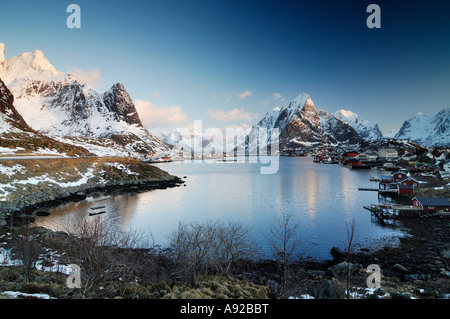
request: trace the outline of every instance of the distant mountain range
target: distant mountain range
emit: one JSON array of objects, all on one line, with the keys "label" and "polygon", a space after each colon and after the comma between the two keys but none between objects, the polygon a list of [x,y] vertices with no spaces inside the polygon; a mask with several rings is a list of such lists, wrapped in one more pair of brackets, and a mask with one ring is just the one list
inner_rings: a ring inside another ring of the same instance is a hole
[{"label": "distant mountain range", "polygon": [[[384,137],[378,125],[367,120],[361,119],[351,111],[342,109],[332,114],[324,110],[316,108],[310,96],[305,93],[301,93],[286,106],[277,107],[263,116],[246,137],[240,136],[236,145],[239,149],[243,149],[247,152],[254,152],[258,149],[267,149],[267,144],[270,144],[270,131],[277,128],[279,136],[272,136],[280,141],[278,145],[280,151],[324,145],[357,145],[364,141],[376,141],[386,138],[390,138],[410,140],[424,146],[450,146],[450,109],[445,109],[432,115],[427,116],[420,113],[411,119],[404,122],[400,130],[392,130]],[[203,153],[208,153],[212,149],[220,149],[214,139],[191,135],[187,136],[175,131],[159,137],[167,144],[187,150],[193,145],[197,145],[197,149],[203,149]],[[254,138],[260,129],[267,130],[269,137],[265,144]],[[233,140],[219,144],[226,146],[230,149]]]},{"label": "distant mountain range", "polygon": [[263,128],[270,133],[275,128],[278,132],[279,150],[296,149],[319,145],[357,145],[365,141],[376,141],[386,137],[411,140],[424,146],[450,146],[450,107],[430,115],[420,113],[405,121],[399,130],[383,137],[378,125],[359,118],[357,114],[343,109],[333,113],[317,108],[309,95],[302,92],[286,106],[276,107],[264,115],[256,125],[246,132],[241,131],[236,138],[217,135],[204,136],[201,134],[176,131],[162,134],[158,139],[144,128],[131,98],[122,84],[118,83],[112,86],[110,90],[102,93],[78,78],[73,74],[64,73],[55,69],[41,51],[37,50],[6,59],[4,45],[0,43],[0,123],[1,147],[28,143],[27,147],[32,148],[30,141],[35,141],[35,146],[65,150],[70,153],[94,154],[101,156],[123,156],[152,153],[162,155],[180,151],[205,153],[229,151],[235,147],[251,152],[266,147],[270,140],[258,143],[250,138]]}]

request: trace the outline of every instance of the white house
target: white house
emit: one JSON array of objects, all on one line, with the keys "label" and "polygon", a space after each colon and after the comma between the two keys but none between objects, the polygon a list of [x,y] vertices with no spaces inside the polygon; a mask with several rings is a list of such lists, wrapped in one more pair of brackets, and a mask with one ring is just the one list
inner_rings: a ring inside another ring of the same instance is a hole
[{"label": "white house", "polygon": [[368,150],[368,151],[361,153],[357,155],[357,158],[362,161],[366,161],[368,162],[375,161],[378,159],[378,155],[376,152]]},{"label": "white house", "polygon": [[450,160],[446,160],[448,161],[444,162],[443,167],[446,172],[450,174]]},{"label": "white house", "polygon": [[398,157],[398,151],[394,149],[380,149],[378,152],[379,157],[386,160],[396,160]]}]

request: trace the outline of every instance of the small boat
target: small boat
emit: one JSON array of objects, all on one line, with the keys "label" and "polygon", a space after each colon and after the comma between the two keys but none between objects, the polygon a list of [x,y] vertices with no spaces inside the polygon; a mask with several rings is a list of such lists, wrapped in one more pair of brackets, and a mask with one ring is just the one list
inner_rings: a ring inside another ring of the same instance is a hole
[{"label": "small boat", "polygon": [[89,216],[94,216],[106,213],[106,211],[99,211],[101,212],[97,212],[89,213]]},{"label": "small boat", "polygon": [[99,202],[112,198],[112,196],[104,196],[106,197],[102,197],[95,200],[95,202]]},{"label": "small boat", "polygon": [[371,176],[369,179],[369,181],[379,182],[380,180],[381,179]]},{"label": "small boat", "polygon": [[51,213],[48,211],[38,211],[36,214],[36,216],[41,216],[39,217],[45,216],[49,216]]},{"label": "small boat", "polygon": [[105,206],[95,206],[90,208],[93,210],[95,210],[105,208]]}]

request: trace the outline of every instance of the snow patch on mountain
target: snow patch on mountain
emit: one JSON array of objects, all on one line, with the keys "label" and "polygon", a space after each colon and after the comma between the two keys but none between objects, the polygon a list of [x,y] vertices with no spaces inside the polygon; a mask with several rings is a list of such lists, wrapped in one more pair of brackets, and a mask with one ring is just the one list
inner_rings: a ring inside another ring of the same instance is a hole
[{"label": "snow patch on mountain", "polygon": [[445,108],[437,112],[428,115],[420,112],[411,118],[405,121],[399,131],[395,136],[396,139],[405,139],[413,141],[421,145],[432,147],[430,146],[446,147],[450,146],[450,108]]},{"label": "snow patch on mountain", "polygon": [[358,118],[358,115],[349,110],[342,109],[334,113],[335,116],[343,121],[353,127],[360,136],[362,138],[366,140],[377,140],[383,138],[383,134],[379,128],[378,124],[372,124],[370,121]]}]

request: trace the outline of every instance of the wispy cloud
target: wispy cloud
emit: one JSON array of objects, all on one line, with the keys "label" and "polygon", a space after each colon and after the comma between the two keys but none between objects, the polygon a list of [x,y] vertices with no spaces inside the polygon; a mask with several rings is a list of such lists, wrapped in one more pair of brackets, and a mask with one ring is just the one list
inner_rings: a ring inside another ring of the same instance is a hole
[{"label": "wispy cloud", "polygon": [[75,67],[70,66],[68,67],[69,71],[67,71],[75,76],[75,77],[79,82],[88,84],[94,87],[97,87],[101,85],[103,81],[103,79],[98,69],[87,70],[83,70]]},{"label": "wispy cloud", "polygon": [[237,94],[237,97],[240,99],[244,99],[248,97],[251,97],[252,96],[252,92],[249,90],[247,90],[241,93]]},{"label": "wispy cloud", "polygon": [[224,100],[227,102],[228,102],[235,98],[242,100],[248,98],[252,96],[252,91],[248,90],[246,90],[244,91],[239,93],[233,92],[234,93],[230,92],[222,93],[214,92],[212,95],[212,100],[215,101],[223,99]]},{"label": "wispy cloud", "polygon": [[156,100],[167,99],[167,96],[166,95],[159,92],[153,92],[152,94],[154,98],[158,99]]},{"label": "wispy cloud", "polygon": [[273,96],[273,98],[277,100],[282,98],[282,95],[279,93],[275,93],[271,96]]},{"label": "wispy cloud", "polygon": [[150,102],[137,99],[134,103],[141,120],[144,126],[148,128],[161,127],[166,127],[176,125],[186,125],[189,120],[187,114],[183,113],[182,107],[178,105],[172,106],[165,106],[159,107],[154,104]]},{"label": "wispy cloud", "polygon": [[285,100],[285,99],[280,93],[276,92],[277,93],[273,93],[271,97],[269,97],[262,101],[263,104],[267,104],[273,100],[278,101],[278,100],[282,102],[286,101]]},{"label": "wispy cloud", "polygon": [[236,108],[232,110],[227,112],[219,109],[210,109],[206,112],[209,118],[221,121],[240,121],[242,120],[247,121],[251,121],[258,118],[258,114],[250,113],[248,112],[243,109],[238,109]]}]

